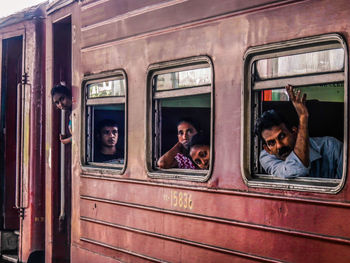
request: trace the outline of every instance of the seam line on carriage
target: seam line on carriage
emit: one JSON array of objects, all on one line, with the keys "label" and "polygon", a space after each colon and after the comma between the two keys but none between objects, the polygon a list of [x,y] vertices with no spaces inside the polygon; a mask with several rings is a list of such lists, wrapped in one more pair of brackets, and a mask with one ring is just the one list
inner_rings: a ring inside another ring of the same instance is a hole
[{"label": "seam line on carriage", "polygon": [[[121,14],[109,19],[105,20],[102,22],[97,22],[97,23],[85,26],[82,27],[82,31],[84,31],[92,29],[108,24],[112,23],[117,22],[126,18],[128,18],[140,15],[146,13],[150,12],[171,6],[183,3],[183,2],[187,2],[189,0],[171,0],[164,3],[160,3],[149,6],[144,7]],[[93,6],[89,6],[87,5],[82,7],[82,11],[84,11],[90,8],[98,5],[105,2],[107,2],[110,0],[101,0],[101,1],[94,3],[90,4]]]},{"label": "seam line on carriage", "polygon": [[[91,220],[88,218],[80,218],[87,222],[99,224],[103,225],[117,228],[136,233],[140,234],[154,237],[176,242],[183,244],[184,243],[192,246],[209,249],[218,252],[234,255],[247,258],[253,259],[265,262],[285,262],[270,258],[258,256],[253,254],[250,254],[235,250],[231,249],[227,249],[220,247],[207,244],[189,240],[188,239],[178,238],[157,233],[143,230],[112,223],[107,222],[100,220]],[[84,237],[80,237],[82,241],[88,240],[95,241]],[[105,244],[104,243],[97,241],[94,242]],[[106,244],[108,246],[113,247],[113,246]]]},{"label": "seam line on carriage", "polygon": [[[174,0],[169,2],[141,8],[131,11],[125,13],[109,19],[105,20],[102,22],[98,22],[94,24],[88,25],[82,27],[82,32],[90,30],[99,27],[113,23],[129,18],[133,17],[150,12],[158,10],[185,2],[189,0]],[[232,14],[239,14],[243,13],[248,10],[253,10],[258,9],[265,6],[267,7],[271,5],[272,6],[279,3],[281,1],[276,1],[265,4],[263,4],[245,8],[217,15],[218,17],[227,15]],[[199,21],[212,18],[217,16],[212,16],[202,19],[194,20],[186,23],[192,23],[196,21]],[[82,7],[82,12],[89,8]],[[110,0],[102,0],[101,3],[106,2]],[[286,0],[286,2],[293,1],[294,0]],[[90,4],[94,6],[95,3]],[[295,0],[298,1],[303,1],[301,0]]]},{"label": "seam line on carriage", "polygon": [[92,2],[85,4],[82,2],[82,6],[81,10],[84,11],[88,9],[92,8],[99,5],[110,1],[111,0],[98,0],[94,2]]},{"label": "seam line on carriage", "polygon": [[[172,210],[155,207],[117,201],[100,198],[85,196],[81,196],[81,199],[96,201],[112,204],[135,208],[157,212],[164,213],[192,218],[214,222],[238,226],[248,228],[257,229],[265,231],[269,231],[278,233],[282,233],[287,235],[291,235],[304,237],[340,243],[350,245],[350,239],[337,237],[334,236],[317,234],[309,232],[301,231],[295,231],[295,230],[258,224],[244,222],[242,221],[223,218],[201,215],[193,213],[186,213],[179,211]],[[81,219],[88,217],[81,216]],[[96,220],[95,218],[91,220]]]},{"label": "seam line on carriage", "polygon": [[121,263],[125,263],[120,259],[116,258],[110,255],[102,254],[99,253],[93,250],[90,249],[92,248],[82,246],[78,239],[75,241],[73,241],[71,247],[75,249],[76,250],[82,250],[92,254],[96,256],[104,258],[108,258],[109,259],[114,261],[112,262]]},{"label": "seam line on carriage", "polygon": [[58,1],[54,1],[49,4],[48,5],[46,9],[47,16],[48,15],[49,15],[54,12],[59,10],[73,3],[76,0],[69,0],[67,1],[61,2],[61,3]]},{"label": "seam line on carriage", "polygon": [[[284,2],[276,1],[268,4],[255,6],[250,8],[243,9],[208,17],[206,18],[186,22],[182,24],[177,24],[161,28],[134,34],[134,35],[127,36],[120,38],[109,40],[104,43],[93,44],[89,46],[82,47],[80,52],[87,52],[103,48],[107,48],[114,45],[118,43],[124,43],[156,35],[166,34],[166,33],[178,30],[190,28],[198,26],[204,23],[212,23],[224,19],[235,16],[256,12],[262,9],[276,8],[277,7],[301,2],[306,0],[285,0]],[[82,26],[81,31],[83,32],[88,30],[83,28]]]},{"label": "seam line on carriage", "polygon": [[138,253],[128,250],[118,247],[114,246],[98,241],[88,238],[80,237],[80,240],[83,241],[91,243],[97,245],[107,248],[112,249],[117,251],[135,256],[141,258],[149,260],[153,262],[169,262],[167,261],[161,260]]},{"label": "seam line on carriage", "polygon": [[169,184],[158,182],[157,183],[132,179],[120,178],[106,176],[86,175],[81,175],[81,178],[120,182],[121,183],[128,183],[145,185],[152,186],[160,186],[168,188],[189,190],[199,192],[207,192],[219,194],[227,194],[241,196],[253,197],[257,197],[266,199],[270,199],[286,201],[299,202],[307,203],[311,204],[324,205],[336,207],[341,207],[350,208],[350,202],[343,202],[328,200],[315,199],[299,198],[287,196],[280,196],[269,194],[263,193],[240,191],[235,189],[229,190],[231,189],[222,188],[220,189],[216,188],[214,189],[202,187],[197,187],[174,184]]}]

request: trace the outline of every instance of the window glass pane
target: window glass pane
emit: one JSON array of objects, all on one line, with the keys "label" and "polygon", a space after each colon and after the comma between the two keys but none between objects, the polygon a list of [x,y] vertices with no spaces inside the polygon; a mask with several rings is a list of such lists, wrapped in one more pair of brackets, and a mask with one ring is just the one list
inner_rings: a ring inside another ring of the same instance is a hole
[{"label": "window glass pane", "polygon": [[119,80],[114,80],[104,81],[87,85],[88,91],[88,98],[98,98],[102,97],[121,96],[125,96],[125,84],[123,79],[117,79]]},{"label": "window glass pane", "polygon": [[[307,100],[313,100],[333,102],[344,102],[344,83],[334,83],[332,84],[326,84],[313,86],[303,87],[298,87],[301,91],[301,93],[307,94]],[[288,95],[285,89],[272,89],[270,90],[264,90],[262,93],[262,101],[289,101]]]},{"label": "window glass pane", "polygon": [[194,69],[185,71],[181,71],[162,74],[156,76],[156,91],[184,88],[195,87],[207,85],[211,84],[211,68],[201,68],[199,69]]},{"label": "window glass pane", "polygon": [[199,108],[203,107],[204,108],[210,108],[211,102],[210,94],[203,94],[199,95],[189,96],[184,97],[165,99],[161,100],[162,106],[163,107],[168,107],[179,108],[184,107]]},{"label": "window glass pane", "polygon": [[307,74],[316,73],[332,72],[339,71],[343,70],[344,66],[344,51],[341,47],[336,49],[326,50],[301,54],[285,56],[274,58],[264,59],[256,61],[256,67],[259,79],[267,79]]}]

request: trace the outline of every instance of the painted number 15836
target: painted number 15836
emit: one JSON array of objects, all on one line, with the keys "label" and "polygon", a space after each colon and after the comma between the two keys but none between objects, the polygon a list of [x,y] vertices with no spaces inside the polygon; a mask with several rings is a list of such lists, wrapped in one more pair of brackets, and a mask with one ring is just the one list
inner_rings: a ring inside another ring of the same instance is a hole
[{"label": "painted number 15836", "polygon": [[172,207],[176,208],[176,207],[180,208],[189,209],[191,210],[193,207],[192,195],[188,193],[179,191],[171,191],[170,194],[170,203]]}]

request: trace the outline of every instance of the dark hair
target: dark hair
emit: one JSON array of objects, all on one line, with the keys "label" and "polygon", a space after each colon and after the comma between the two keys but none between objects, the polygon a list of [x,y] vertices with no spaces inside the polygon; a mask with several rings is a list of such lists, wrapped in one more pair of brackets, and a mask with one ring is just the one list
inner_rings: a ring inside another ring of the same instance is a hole
[{"label": "dark hair", "polygon": [[258,137],[264,141],[262,137],[262,132],[265,130],[270,129],[275,126],[279,126],[282,123],[286,125],[287,129],[291,131],[292,129],[290,123],[286,121],[284,117],[276,111],[272,109],[272,110],[265,111],[256,122],[255,125],[254,132]]},{"label": "dark hair", "polygon": [[61,84],[58,84],[54,86],[51,90],[51,97],[52,97],[57,93],[63,94],[68,97],[71,97],[71,91],[65,86]]},{"label": "dark hair", "polygon": [[189,149],[190,149],[194,146],[206,146],[204,145],[210,146],[210,138],[204,134],[200,132],[197,133],[197,134],[193,136],[189,144]]},{"label": "dark hair", "polygon": [[105,119],[101,121],[100,121],[97,126],[97,133],[100,134],[100,133],[102,129],[102,128],[107,127],[117,127],[118,129],[118,125],[117,122],[111,119]]},{"label": "dark hair", "polygon": [[180,124],[185,122],[191,124],[197,131],[198,132],[202,131],[201,130],[199,124],[197,122],[190,118],[184,117],[186,118],[181,118],[177,123],[176,127],[178,127]]}]

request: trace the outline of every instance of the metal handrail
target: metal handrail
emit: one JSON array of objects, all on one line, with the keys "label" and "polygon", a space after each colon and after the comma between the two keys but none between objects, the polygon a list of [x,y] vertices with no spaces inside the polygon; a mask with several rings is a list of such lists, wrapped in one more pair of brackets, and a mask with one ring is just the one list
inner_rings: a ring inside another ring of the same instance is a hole
[{"label": "metal handrail", "polygon": [[21,148],[22,140],[21,131],[22,127],[21,116],[22,110],[21,112],[22,107],[21,103],[22,99],[22,93],[21,91],[22,83],[18,83],[17,86],[17,108],[16,117],[17,127],[16,136],[17,140],[16,149],[16,174],[15,195],[15,206],[17,209],[21,208],[20,203],[20,192],[21,190],[20,183],[21,166]]},{"label": "metal handrail", "polygon": [[[62,142],[60,148],[60,197],[60,214],[59,216],[60,226],[62,223],[65,219],[65,146]],[[66,120],[65,116],[66,114],[65,110],[61,110],[61,134],[65,136],[66,126]]]}]

